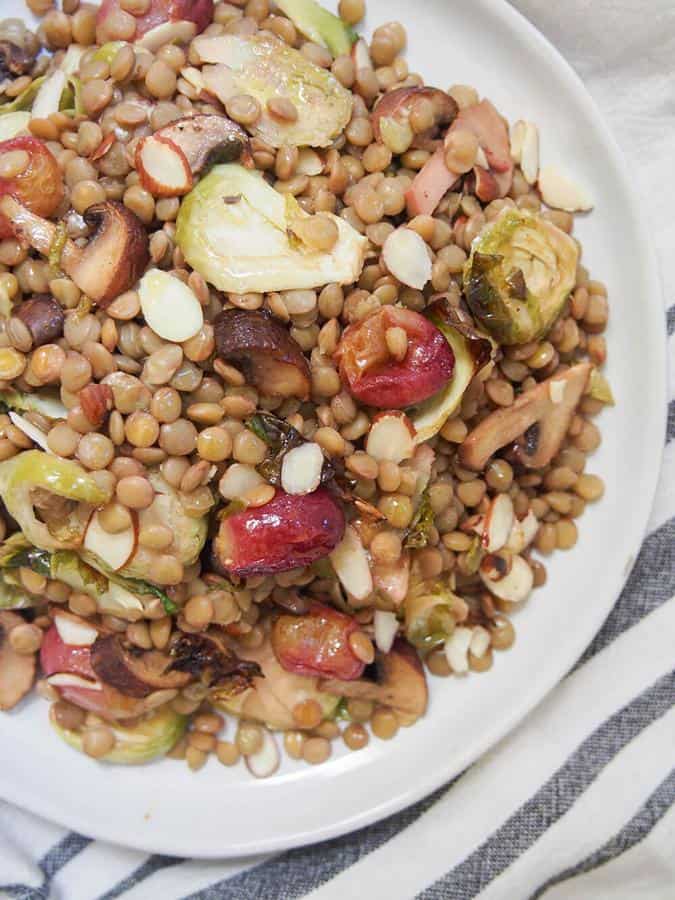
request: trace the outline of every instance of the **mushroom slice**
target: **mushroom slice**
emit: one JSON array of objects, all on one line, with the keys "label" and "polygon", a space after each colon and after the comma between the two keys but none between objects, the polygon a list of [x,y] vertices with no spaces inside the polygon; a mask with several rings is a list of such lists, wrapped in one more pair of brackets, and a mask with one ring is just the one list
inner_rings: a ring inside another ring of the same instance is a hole
[{"label": "mushroom slice", "polygon": [[144,698],[157,690],[182,688],[192,680],[190,673],[173,670],[171,657],[158,651],[143,651],[131,646],[125,647],[122,639],[119,635],[101,636],[92,646],[90,660],[92,669],[101,681],[129,697]]},{"label": "mushroom slice", "polygon": [[[111,200],[90,206],[83,215],[84,221],[94,232],[86,247],[82,248],[67,239],[60,256],[59,265],[86,295],[103,307],[107,306],[113,299],[133,286],[142,273],[149,259],[148,240],[144,226],[132,212],[120,203]],[[54,224],[32,213],[11,196],[5,196],[0,201],[0,211],[11,220],[16,234],[45,256],[49,256],[57,238],[57,229]]]},{"label": "mushroom slice", "polygon": [[226,642],[223,635],[214,629],[201,634],[182,633],[174,644],[171,651],[172,656],[171,671],[177,673],[187,673],[209,687],[218,688],[221,693],[225,691],[231,696],[241,693],[252,686],[254,678],[263,676],[260,667],[256,662],[240,659]]},{"label": "mushroom slice", "polygon": [[[284,145],[326,147],[341,133],[349,121],[352,110],[352,97],[331,72],[317,66],[299,52],[271,35],[260,33],[252,36],[230,34],[198,37],[191,46],[203,63],[212,64],[201,68],[206,91],[216,95],[224,105],[234,95],[247,94],[256,98],[263,109],[260,119],[249,130],[276,148]],[[268,102],[279,99],[289,101],[294,105],[297,115],[293,121],[276,116],[268,107]]]},{"label": "mushroom slice", "polygon": [[265,397],[297,397],[303,400],[309,399],[311,382],[309,365],[300,347],[282,323],[263,312],[238,309],[228,309],[219,314],[214,323],[217,354],[222,360],[233,363],[242,369],[247,378]]},{"label": "mushroom slice", "polygon": [[584,362],[553,376],[520,395],[511,407],[496,410],[484,419],[467,437],[458,450],[462,465],[476,471],[482,470],[490,458],[496,451],[516,440],[516,454],[519,461],[529,468],[540,468],[548,464],[559,451],[577,406],[587,386],[592,365]]},{"label": "mushroom slice", "polygon": [[400,638],[395,640],[389,653],[384,654],[377,650],[374,664],[366,670],[368,677],[353,681],[342,681],[331,679],[323,682],[320,687],[326,692],[349,698],[368,700],[390,707],[416,719],[425,713],[428,701],[428,691],[425,674],[420,660],[414,648],[404,639]]},{"label": "mushroom slice", "polygon": [[13,708],[31,689],[35,675],[36,667],[36,658],[34,654],[26,655],[16,653],[10,645],[8,637],[11,630],[16,627],[24,624],[24,619],[15,613],[7,611],[0,611],[0,709],[5,711]]},{"label": "mushroom slice", "polygon": [[172,122],[139,142],[136,149],[135,162],[143,186],[160,196],[177,196],[187,193],[193,188],[194,177],[206,168],[217,163],[233,162],[241,158],[250,165],[251,159],[248,136],[241,128],[225,116],[200,114]]}]

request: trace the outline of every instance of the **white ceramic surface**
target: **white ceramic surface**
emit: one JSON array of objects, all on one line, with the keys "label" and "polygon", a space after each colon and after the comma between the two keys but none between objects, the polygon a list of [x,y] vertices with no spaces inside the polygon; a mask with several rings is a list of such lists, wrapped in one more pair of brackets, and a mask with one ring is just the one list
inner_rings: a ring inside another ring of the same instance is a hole
[{"label": "white ceramic surface", "polygon": [[[665,362],[662,309],[656,265],[626,165],[580,80],[538,32],[501,0],[428,0],[412,5],[406,0],[368,0],[370,27],[393,18],[404,22],[409,32],[409,64],[431,83],[446,87],[459,81],[474,85],[511,119],[526,118],[541,126],[543,162],[558,163],[592,189],[597,209],[577,225],[587,267],[608,285],[611,302],[608,374],[619,404],[600,418],[605,442],[588,467],[603,476],[608,486],[604,501],[591,507],[580,521],[580,541],[575,550],[547,561],[549,581],[516,617],[518,639],[514,651],[499,655],[490,674],[433,682],[431,705],[425,719],[387,744],[374,739],[366,751],[339,755],[317,769],[290,763],[272,780],[255,781],[243,767],[227,770],[213,760],[196,775],[172,760],[137,769],[100,765],[68,749],[49,729],[46,703],[35,698],[0,720],[0,796],[88,835],[147,850],[187,856],[220,857],[279,850],[332,837],[367,824],[416,801],[461,771],[507,732],[563,677],[587,646],[611,609],[638,551],[655,489],[664,434]],[[0,15],[20,14],[18,0],[0,0]]]}]

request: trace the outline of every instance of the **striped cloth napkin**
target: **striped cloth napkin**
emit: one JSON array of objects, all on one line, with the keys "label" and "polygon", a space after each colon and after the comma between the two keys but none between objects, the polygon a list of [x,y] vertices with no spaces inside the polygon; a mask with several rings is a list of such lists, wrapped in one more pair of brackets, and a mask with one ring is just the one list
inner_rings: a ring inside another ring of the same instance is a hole
[{"label": "striped cloth napkin", "polygon": [[[341,839],[271,857],[205,863],[120,849],[68,832],[6,804],[0,804],[0,895],[25,900],[178,900],[183,897],[204,900],[341,900],[345,897],[441,900],[606,900],[668,900],[675,897],[675,685],[673,642],[675,623],[675,380],[671,373],[668,438],[660,487],[643,549],[623,594],[605,625],[574,670],[514,733],[448,786],[404,812]],[[651,220],[665,280],[670,357],[675,358],[675,275],[670,257],[675,246],[675,104],[672,81],[675,52],[675,8],[671,0],[577,0],[552,4],[544,0],[514,0],[514,4],[550,37],[581,74],[628,155]]]}]

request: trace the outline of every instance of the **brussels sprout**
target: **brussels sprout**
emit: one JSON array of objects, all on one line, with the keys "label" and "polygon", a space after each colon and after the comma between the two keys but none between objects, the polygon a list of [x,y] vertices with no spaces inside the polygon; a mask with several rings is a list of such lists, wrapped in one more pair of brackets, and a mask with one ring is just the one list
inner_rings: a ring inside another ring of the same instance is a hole
[{"label": "brussels sprout", "polygon": [[32,81],[17,97],[10,102],[3,103],[0,107],[0,117],[19,111],[25,111],[30,109],[37,94],[40,88],[46,79],[44,75]]},{"label": "brussels sprout", "polygon": [[330,215],[338,230],[338,240],[329,253],[311,249],[289,233],[296,218],[303,219],[308,217],[294,198],[280,194],[266,182],[260,173],[251,171],[238,164],[224,164],[214,168],[183,201],[177,220],[176,240],[190,265],[219,290],[239,293],[314,288],[330,283],[350,284],[357,280],[361,272],[368,241],[342,218]]},{"label": "brussels sprout", "polygon": [[443,643],[454,630],[456,622],[453,613],[454,606],[458,598],[446,584],[438,580],[418,583],[409,593],[404,603],[404,626],[405,634],[409,642],[419,649],[429,650]]},{"label": "brussels sprout", "polygon": [[590,397],[610,406],[615,406],[615,401],[611,387],[607,379],[599,370],[594,368],[591,373],[590,377],[589,394]]},{"label": "brussels sprout", "polygon": [[505,345],[524,344],[543,337],[553,325],[575,283],[579,252],[575,240],[548,221],[527,211],[508,208],[493,222],[488,224],[473,242],[471,253],[464,270],[464,288],[467,301],[473,313],[497,341]]},{"label": "brussels sprout", "polygon": [[58,397],[58,393],[44,389],[41,393],[31,393],[14,390],[2,390],[0,394],[0,409],[2,407],[20,412],[36,412],[50,419],[65,419],[67,415],[67,410]]},{"label": "brussels sprout", "polygon": [[429,498],[429,492],[427,488],[423,493],[417,510],[404,538],[404,547],[407,549],[420,549],[426,547],[428,542],[430,529],[434,526],[434,513]]},{"label": "brussels sprout", "polygon": [[39,556],[45,551],[39,551],[27,542],[21,533],[16,533],[6,540],[0,547],[0,609],[20,609],[29,608],[42,602],[42,598],[31,594],[25,590],[21,582],[18,569],[25,565],[37,572],[44,574],[43,562]]},{"label": "brussels sprout", "polygon": [[432,322],[440,330],[452,349],[455,359],[453,374],[446,387],[408,413],[416,431],[416,443],[421,444],[435,436],[459,406],[463,396],[472,379],[490,360],[492,349],[490,341],[462,320],[446,300],[438,300],[430,306],[427,313]]},{"label": "brussels sprout", "polygon": [[321,707],[324,718],[331,718],[335,715],[340,698],[319,690],[320,679],[313,677],[301,676],[287,671],[280,665],[268,639],[259,649],[246,649],[244,659],[260,664],[264,678],[255,678],[254,687],[234,696],[215,690],[210,695],[211,703],[225,711],[239,717],[256,720],[275,730],[284,730],[298,727],[292,713],[294,705],[309,699],[315,699]]},{"label": "brussels sprout", "polygon": [[[166,706],[131,727],[124,727],[118,724],[110,724],[116,742],[114,748],[100,759],[106,762],[125,765],[143,764],[167,753],[184,734],[187,726],[187,717],[174,712],[170,707]],[[54,716],[50,713],[50,721],[54,729],[65,742],[78,751],[83,752],[82,733],[62,728],[55,720]]]},{"label": "brussels sprout", "polygon": [[314,0],[277,0],[277,5],[285,15],[291,19],[302,34],[315,43],[328,48],[335,57],[349,54],[352,46],[357,38],[356,33],[341,19],[331,13]]},{"label": "brussels sprout", "polygon": [[[77,548],[81,543],[87,524],[94,508],[108,502],[109,494],[79,464],[36,450],[27,450],[0,464],[0,494],[10,515],[17,521],[28,541],[42,549],[49,550]],[[36,516],[35,507],[39,509],[40,519]]]},{"label": "brussels sprout", "polygon": [[[276,38],[262,33],[252,36],[227,34],[220,36],[201,36],[192,41],[192,48],[206,65],[201,70],[205,88],[223,103],[236,94],[248,94],[258,100],[263,111],[258,121],[249,130],[275,148],[283,145],[325,147],[338,137],[348,123],[352,112],[352,97],[329,70],[320,68],[299,52]],[[268,101],[281,98],[292,101],[298,116],[293,122],[271,115],[267,107]]]}]

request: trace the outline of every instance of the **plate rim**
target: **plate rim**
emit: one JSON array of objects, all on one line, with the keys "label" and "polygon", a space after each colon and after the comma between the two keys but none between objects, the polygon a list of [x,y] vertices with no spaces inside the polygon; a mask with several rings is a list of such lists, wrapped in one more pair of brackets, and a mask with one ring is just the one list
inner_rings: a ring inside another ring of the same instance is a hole
[{"label": "plate rim", "polygon": [[[655,380],[659,395],[652,403],[655,417],[653,427],[661,439],[658,445],[646,447],[643,465],[649,489],[639,498],[639,508],[633,507],[630,563],[618,574],[611,604],[600,607],[591,627],[575,640],[561,663],[548,669],[540,679],[532,679],[529,688],[521,692],[518,702],[492,727],[488,727],[462,752],[454,753],[449,764],[434,766],[426,776],[417,778],[413,784],[386,801],[310,831],[302,829],[260,841],[249,840],[217,847],[206,847],[185,857],[185,848],[158,832],[148,833],[132,844],[125,840],[123,823],[108,826],[99,819],[86,833],[88,837],[141,852],[174,855],[183,858],[222,860],[263,855],[308,846],[356,831],[411,806],[451,780],[481,757],[509,733],[561,683],[599,631],[614,607],[630,575],[645,537],[663,460],[667,421],[667,333],[664,320],[660,340],[654,342],[650,364],[661,376]],[[486,13],[501,20],[507,30],[523,33],[545,51],[560,78],[574,91],[576,100],[592,118],[598,129],[630,204],[629,213],[634,223],[634,231],[640,242],[640,257],[644,260],[646,277],[651,284],[652,305],[659,301],[662,309],[664,296],[657,253],[650,239],[646,219],[629,176],[628,162],[605,118],[577,72],[552,42],[522,13],[505,0],[474,0]],[[81,824],[68,814],[68,809],[48,803],[46,807],[20,796],[12,784],[0,783],[0,796],[27,811],[76,832],[82,833]]]}]

